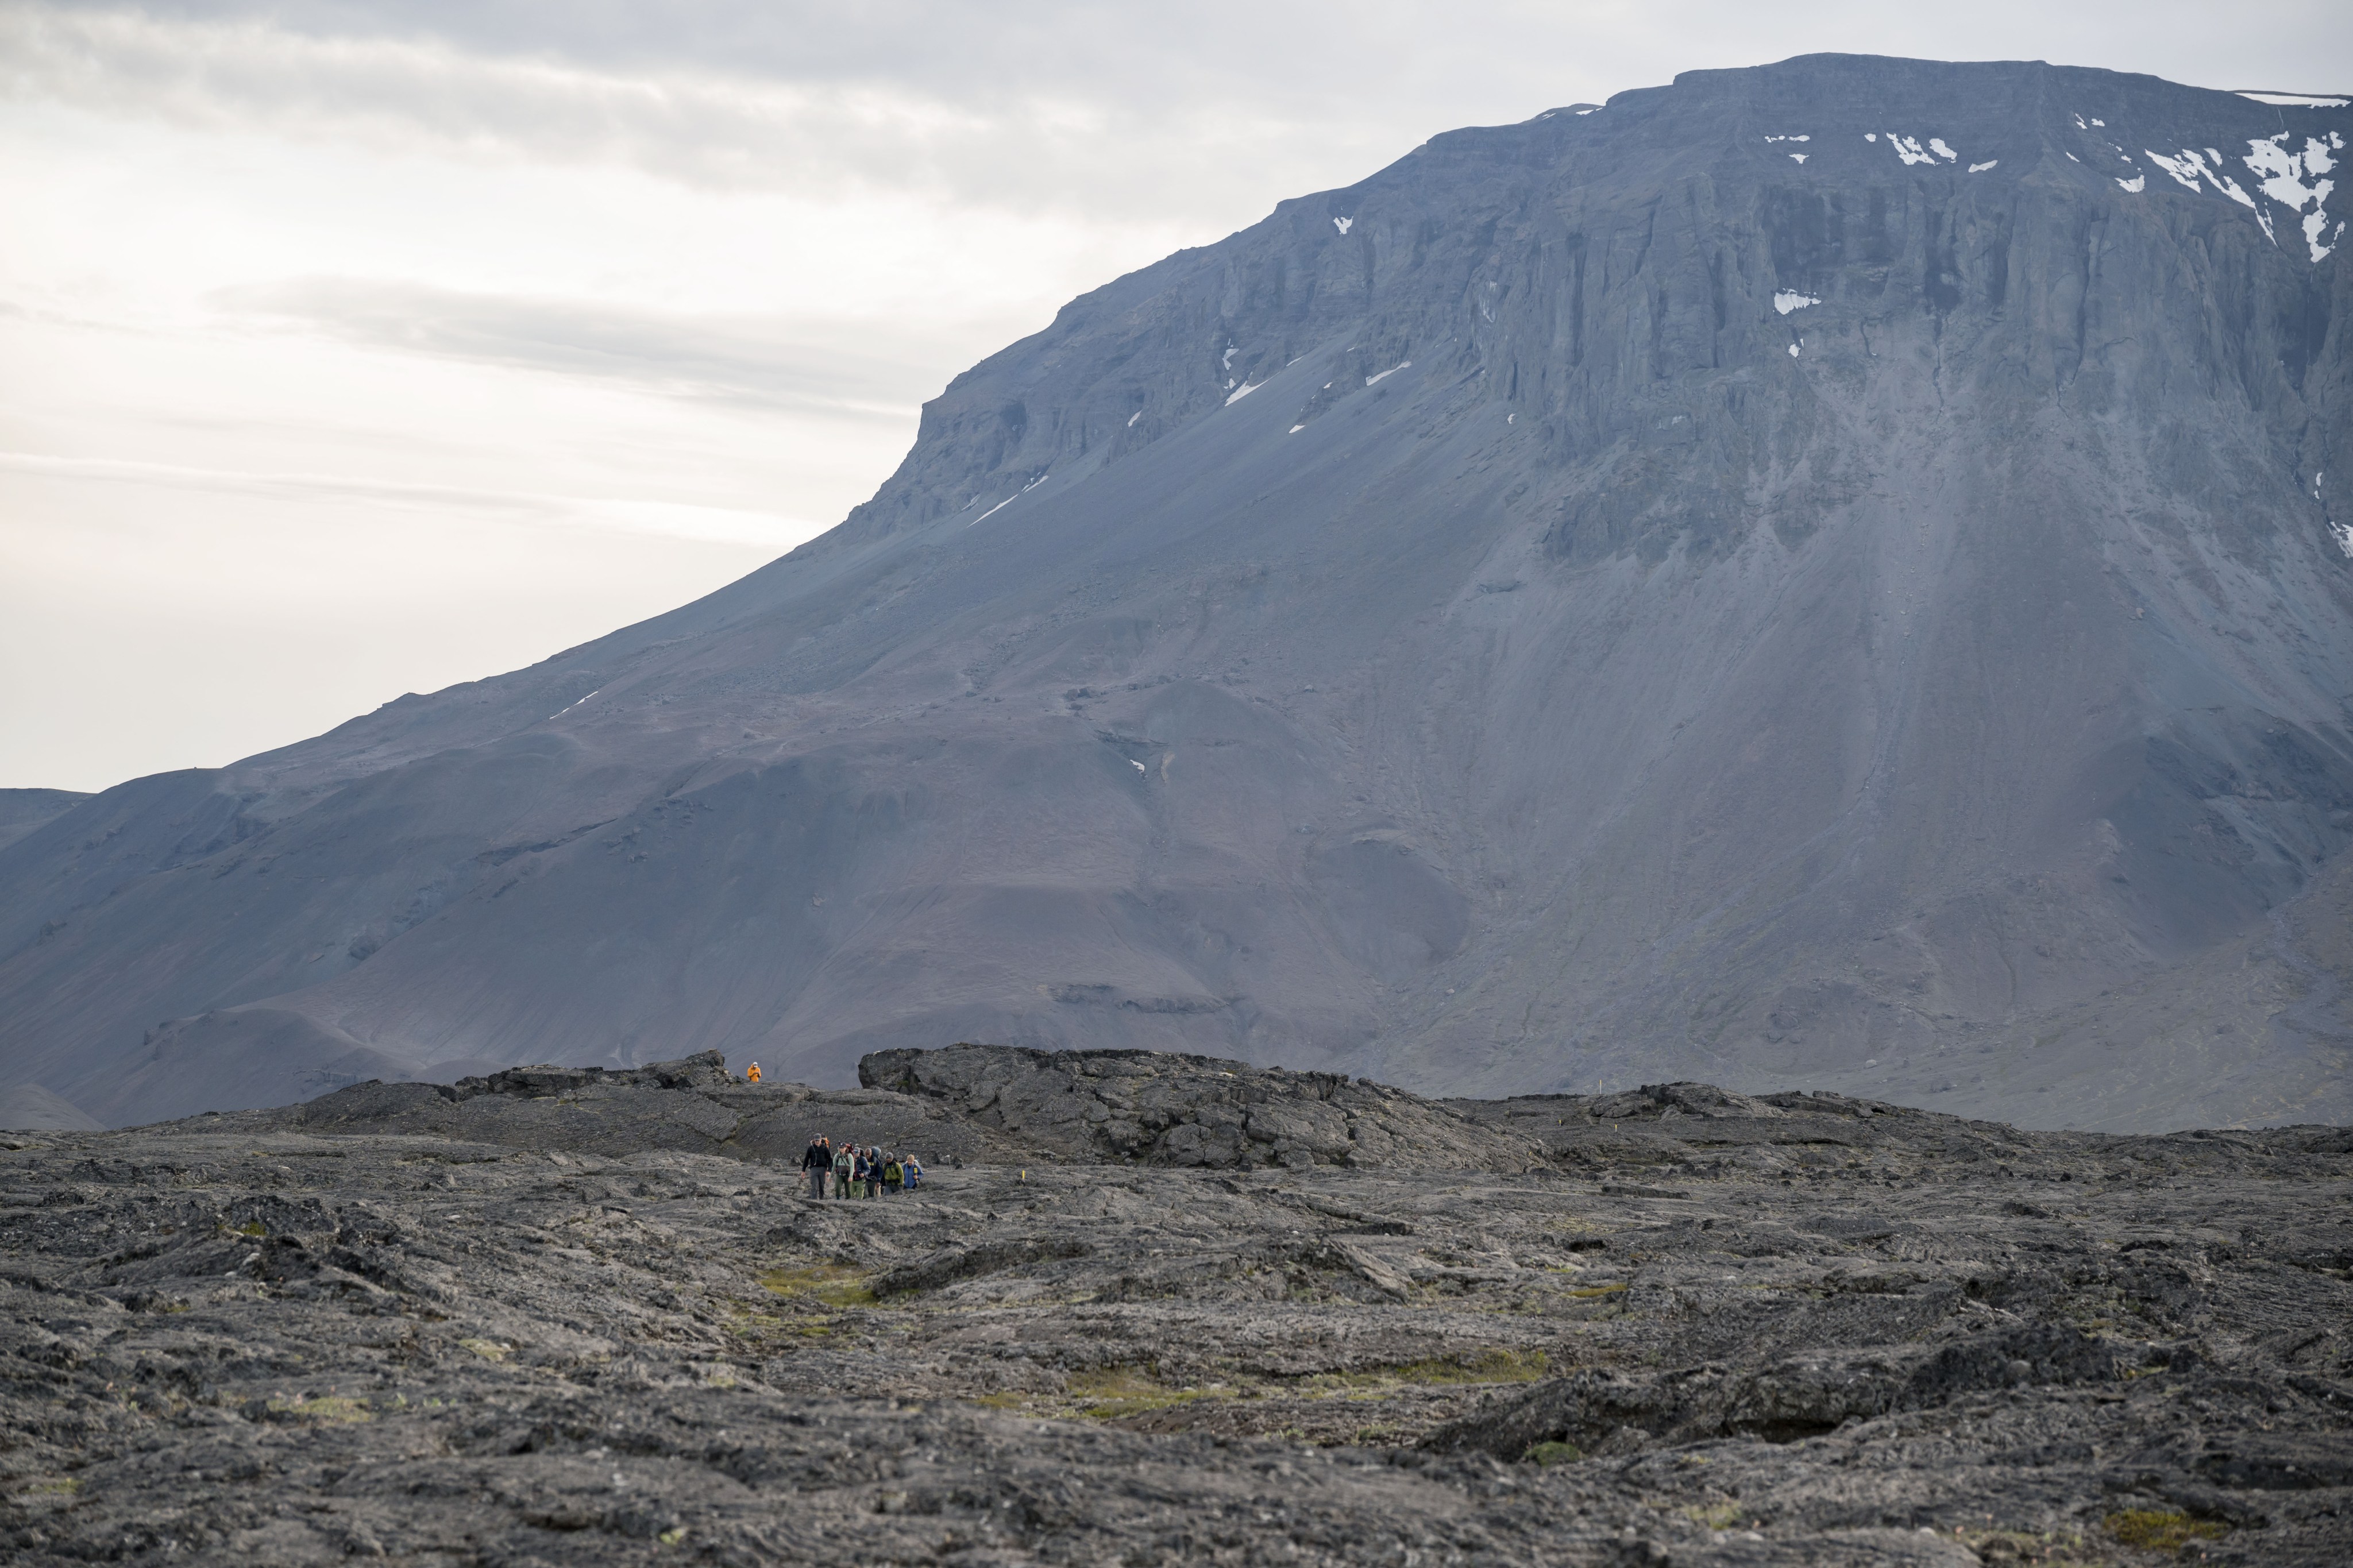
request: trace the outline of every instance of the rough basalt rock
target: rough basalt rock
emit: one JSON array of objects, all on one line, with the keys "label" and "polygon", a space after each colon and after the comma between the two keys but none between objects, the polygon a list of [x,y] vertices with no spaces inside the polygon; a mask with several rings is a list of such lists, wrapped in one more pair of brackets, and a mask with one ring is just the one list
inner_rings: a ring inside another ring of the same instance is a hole
[{"label": "rough basalt rock", "polygon": [[[873,1200],[810,1202],[790,1162],[660,1146],[684,1123],[649,1104],[823,1115],[849,1135],[922,1111],[943,1135],[1008,1141],[1004,1096],[968,1111],[972,1065],[994,1061],[1024,1128],[1042,1079],[1000,1052],[942,1057],[954,1094],[660,1087],[531,1071],[454,1098],[418,1085],[353,1088],[291,1110],[129,1131],[0,1135],[0,1557],[40,1568],[115,1562],[593,1563],[641,1561],[1005,1563],[1214,1561],[1255,1567],[1459,1561],[1528,1568],[2155,1563],[2139,1542],[2186,1541],[2205,1562],[2333,1568],[2353,1552],[2352,1162],[2336,1128],[2158,1138],[2038,1133],[1794,1096],[1739,1101],[1700,1086],[1545,1105],[1555,1161],[1534,1173],[1334,1165],[1188,1168],[1029,1143],[1004,1164],[937,1165],[922,1191]],[[1137,1063],[1173,1106],[1229,1069],[1198,1059]],[[586,1123],[657,1141],[637,1151],[554,1146]],[[1466,1110],[1529,1131],[1528,1101]],[[462,1118],[466,1137],[415,1129],[427,1114]]]},{"label": "rough basalt rock", "polygon": [[[1704,1086],[1414,1111],[1452,1136],[1551,1145],[1545,1169],[1176,1165],[1041,1141],[1103,1100],[1013,1053],[972,1050],[881,1063],[876,1077],[949,1085],[939,1092],[694,1087],[531,1069],[486,1092],[361,1085],[295,1108],[121,1131],[0,1134],[0,1560],[46,1568],[101,1562],[270,1563],[938,1563],[966,1565],[1211,1561],[1259,1568],[1460,1562],[1509,1568],[1856,1568],[2162,1562],[2143,1542],[2188,1542],[2205,1562],[2331,1568],[2353,1556],[2353,1163],[2339,1128],[2147,1137],[2032,1132],[1812,1096],[1730,1097]],[[776,1127],[806,1114],[864,1142],[900,1124],[1015,1152],[1001,1163],[943,1163],[916,1193],[812,1202],[789,1156],[748,1156],[741,1138],[674,1147],[704,1111]],[[1246,1079],[1198,1058],[1128,1062],[1129,1099],[1182,1110]],[[1250,1106],[1336,1087],[1273,1081]]]}]

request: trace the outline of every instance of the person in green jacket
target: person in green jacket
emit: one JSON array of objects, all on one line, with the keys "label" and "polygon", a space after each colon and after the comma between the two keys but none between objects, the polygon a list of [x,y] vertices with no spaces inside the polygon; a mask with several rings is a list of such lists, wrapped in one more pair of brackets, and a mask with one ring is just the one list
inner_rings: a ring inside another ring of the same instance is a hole
[{"label": "person in green jacket", "polygon": [[882,1170],[883,1184],[886,1192],[895,1194],[902,1189],[903,1171],[898,1156],[894,1154],[885,1155]]},{"label": "person in green jacket", "polygon": [[855,1146],[846,1140],[836,1150],[832,1164],[834,1196],[838,1199],[846,1199],[851,1195],[851,1184],[856,1164]]}]

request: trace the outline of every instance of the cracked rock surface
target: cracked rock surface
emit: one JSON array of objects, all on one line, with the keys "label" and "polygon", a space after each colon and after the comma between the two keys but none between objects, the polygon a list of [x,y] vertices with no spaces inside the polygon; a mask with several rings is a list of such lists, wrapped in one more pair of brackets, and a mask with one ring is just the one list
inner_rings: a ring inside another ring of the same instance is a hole
[{"label": "cracked rock surface", "polygon": [[[1218,1167],[1081,1141],[1036,1074],[1085,1073],[1000,1053],[993,1110],[968,1109],[983,1057],[875,1059],[860,1096],[545,1076],[461,1094],[364,1085],[305,1107],[120,1131],[7,1134],[0,1150],[0,1556],[11,1563],[184,1562],[1082,1563],[2339,1563],[2353,1556],[2353,1139],[2335,1128],[2145,1137],[2031,1132],[1827,1096],[1740,1097],[1690,1084],[1614,1097],[1405,1106],[1467,1151],[1456,1165],[1291,1163],[1272,1142]],[[923,1190],[871,1200],[809,1201],[785,1150],[683,1131],[727,1109],[782,1142],[798,1115],[849,1136],[888,1124],[933,1163]],[[1198,1112],[1198,1064],[1130,1059],[1127,1100]],[[1480,1152],[1526,1147],[1534,1168],[1480,1168]]]}]

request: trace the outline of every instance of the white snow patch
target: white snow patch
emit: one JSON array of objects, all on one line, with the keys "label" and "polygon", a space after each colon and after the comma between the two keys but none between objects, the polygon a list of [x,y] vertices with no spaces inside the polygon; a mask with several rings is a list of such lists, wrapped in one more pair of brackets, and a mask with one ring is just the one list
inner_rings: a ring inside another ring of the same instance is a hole
[{"label": "white snow patch", "polygon": [[2334,186],[2334,181],[2316,177],[2335,166],[2331,144],[2308,136],[2302,152],[2292,152],[2284,144],[2291,133],[2283,132],[2269,139],[2249,140],[2249,154],[2242,161],[2259,180],[2262,191],[2274,201],[2294,212],[2301,212],[2308,202],[2314,210],[2305,217],[2302,225],[2312,260],[2316,264],[2332,253],[2334,247],[2320,243],[2329,220],[2324,205]]},{"label": "white snow patch", "polygon": [[2353,557],[2353,525],[2333,522],[2328,525],[2331,532],[2342,552],[2348,557]]},{"label": "white snow patch", "polygon": [[1139,409],[1132,413],[1130,420],[1126,422],[1127,427],[1132,427],[1140,420],[1143,410]]},{"label": "white snow patch", "polygon": [[1410,367],[1411,362],[1406,361],[1366,378],[1365,384],[1367,387],[1403,369]]},{"label": "white snow patch", "polygon": [[1515,414],[1507,414],[1507,426],[1511,425],[1515,423]]},{"label": "white snow patch", "polygon": [[555,714],[549,716],[549,720],[559,717],[586,702],[601,691],[600,687],[564,708]]},{"label": "white snow patch", "polygon": [[1221,359],[1221,370],[1229,370],[1231,361],[1238,349],[1233,345],[1229,344],[1224,351]]},{"label": "white snow patch", "polygon": [[1579,117],[1600,111],[1599,107],[1593,109],[1584,109],[1573,110]]},{"label": "white snow patch", "polygon": [[1957,155],[1942,139],[1932,137],[1928,142],[1929,148],[1948,163],[1957,161]]},{"label": "white snow patch", "polygon": [[1293,425],[1285,434],[1294,434],[1298,433],[1304,428],[1303,423]]},{"label": "white snow patch", "polygon": [[2074,121],[2079,129],[2089,129],[2082,114],[2078,113],[2073,115]]},{"label": "white snow patch", "polygon": [[1866,133],[1865,138],[1866,142],[1875,143],[1877,140],[1877,133]]},{"label": "white snow patch", "polygon": [[1354,216],[1335,216],[1332,220],[1336,231],[1342,236],[1347,235],[1353,226]]},{"label": "white snow patch", "polygon": [[1888,136],[1891,145],[1906,166],[1935,163],[1937,155],[1924,149],[1916,139],[1890,132]]},{"label": "white snow patch", "polygon": [[1799,357],[1800,353],[1800,343],[1791,343],[1788,349],[1788,353],[1792,357]]},{"label": "white snow patch", "polygon": [[1259,388],[1263,383],[1244,384],[1230,393],[1225,401],[1228,407]]},{"label": "white snow patch", "polygon": [[2137,176],[2128,182],[2118,178],[2116,182],[2122,190],[2132,194],[2139,194],[2145,189],[2147,182],[2146,174]]},{"label": "white snow patch", "polygon": [[1820,298],[1794,291],[1778,291],[1773,295],[1772,302],[1777,312],[1785,315],[1799,310],[1820,304]]},{"label": "white snow patch", "polygon": [[1000,501],[967,524],[967,528],[976,526],[1022,495],[1028,493],[1046,482],[1051,474],[1044,474],[1022,487],[1020,490]]},{"label": "white snow patch", "polygon": [[1809,154],[1800,153],[1794,153],[1788,154],[1791,160],[1801,164],[1807,161]]},{"label": "white snow patch", "polygon": [[1148,770],[1143,762],[1129,758],[1132,765],[1140,773],[1148,773]]},{"label": "white snow patch", "polygon": [[2242,91],[2236,94],[2265,104],[2278,107],[2341,108],[2353,102],[2351,98],[2252,91]]},{"label": "white snow patch", "polygon": [[1763,139],[1768,143],[1775,143],[1786,142],[1807,142],[1810,141],[1810,134],[1794,134],[1792,135],[1767,135]]},{"label": "white snow patch", "polygon": [[2078,162],[2082,162],[2072,153],[2066,153],[2064,155],[2068,157],[2070,161]]},{"label": "white snow patch", "polygon": [[1984,172],[1993,169],[1998,165],[1999,160],[1989,160],[1984,163],[1968,165],[1968,173],[1974,174]]},{"label": "white snow patch", "polygon": [[[2183,149],[2179,158],[2168,158],[2145,148],[2145,153],[2172,177],[2192,189],[2200,189],[2198,182],[2200,177],[2214,185],[2217,192],[2253,210],[2255,203],[2236,182],[2221,172],[2221,156],[2210,147],[2202,156],[2197,149]],[[2207,161],[2210,156],[2213,161],[2211,167]]]},{"label": "white snow patch", "polygon": [[2090,126],[2105,128],[2105,121],[2097,118],[2093,118],[2090,121]]},{"label": "white snow patch", "polygon": [[2179,158],[2173,158],[2145,149],[2145,153],[2158,167],[2177,182],[2194,192],[2202,189],[2199,178],[2204,172],[2202,161],[2194,151],[2185,150]]}]

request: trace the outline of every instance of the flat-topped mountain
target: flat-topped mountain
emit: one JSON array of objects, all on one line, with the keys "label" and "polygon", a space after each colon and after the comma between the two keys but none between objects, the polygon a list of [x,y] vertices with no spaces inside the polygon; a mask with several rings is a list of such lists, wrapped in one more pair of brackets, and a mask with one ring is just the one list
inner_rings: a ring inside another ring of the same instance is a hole
[{"label": "flat-topped mountain", "polygon": [[1385,171],[1105,286],[945,389],[899,471],[839,529],[709,598],[510,675],[399,700],[318,739],[221,770],[154,776],[71,805],[0,848],[0,1053],[13,1071],[114,1122],[300,1098],[355,1079],[564,1058],[624,1066],[712,1047],[784,1077],[843,1086],[865,1053],[979,1037],[1039,1047],[1150,1047],[1384,1079],[1429,1093],[1577,1092],[1702,1078],[1740,1091],[1799,1085],[2055,1127],[2338,1120],[2353,1112],[2342,997],[2353,887],[2353,572],[2342,157],[2353,114],[2089,69],[1810,56],[1434,139]]}]

